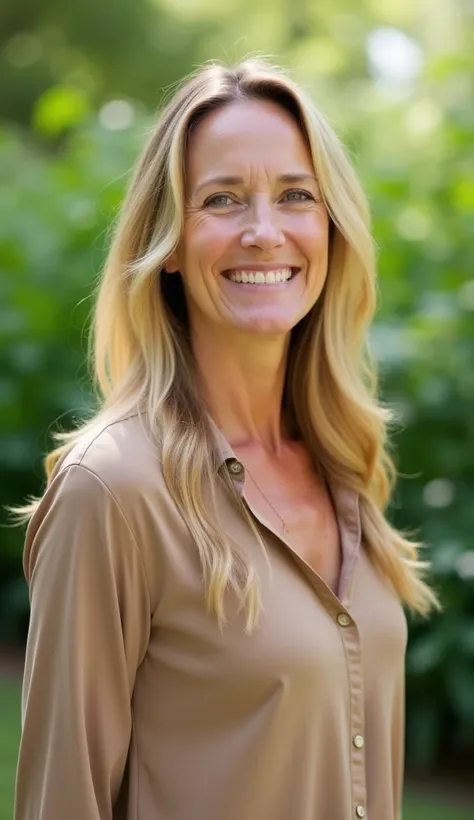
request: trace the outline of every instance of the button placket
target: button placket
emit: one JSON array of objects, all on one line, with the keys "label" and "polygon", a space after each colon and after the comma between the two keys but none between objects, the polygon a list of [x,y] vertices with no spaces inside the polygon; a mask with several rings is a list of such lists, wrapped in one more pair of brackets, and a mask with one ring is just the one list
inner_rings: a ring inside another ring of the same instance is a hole
[{"label": "button placket", "polygon": [[357,626],[352,617],[346,612],[338,612],[335,619],[339,627],[339,631],[345,654],[349,686],[350,708],[350,723],[348,727],[350,734],[350,763],[353,805],[356,817],[365,818],[366,790],[366,781],[364,745],[364,701],[362,667],[360,641]]}]

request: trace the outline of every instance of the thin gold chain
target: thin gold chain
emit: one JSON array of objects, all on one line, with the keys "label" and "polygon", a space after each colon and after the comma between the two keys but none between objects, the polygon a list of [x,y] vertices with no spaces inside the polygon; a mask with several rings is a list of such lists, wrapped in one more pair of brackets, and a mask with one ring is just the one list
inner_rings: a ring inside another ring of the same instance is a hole
[{"label": "thin gold chain", "polygon": [[252,481],[260,493],[274,511],[280,520],[282,524],[284,534],[287,535],[289,531],[286,523],[278,511],[256,481],[249,469],[247,465],[244,465],[246,470],[250,477]]},{"label": "thin gold chain", "polygon": [[[283,529],[283,533],[285,536],[289,534],[289,529],[281,515],[256,481],[249,469],[247,465],[244,465],[246,471],[249,475],[252,481],[260,493],[274,511],[277,516],[280,520],[282,524]],[[327,533],[328,525],[328,519],[325,514],[323,517],[323,541],[325,538]]]}]

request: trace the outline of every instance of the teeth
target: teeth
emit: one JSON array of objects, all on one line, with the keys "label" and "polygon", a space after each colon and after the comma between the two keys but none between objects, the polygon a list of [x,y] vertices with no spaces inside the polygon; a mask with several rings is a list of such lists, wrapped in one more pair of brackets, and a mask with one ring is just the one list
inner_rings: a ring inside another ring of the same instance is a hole
[{"label": "teeth", "polygon": [[229,276],[230,280],[236,283],[265,284],[273,284],[289,280],[292,276],[292,272],[290,268],[285,268],[266,272],[260,271],[230,271]]}]

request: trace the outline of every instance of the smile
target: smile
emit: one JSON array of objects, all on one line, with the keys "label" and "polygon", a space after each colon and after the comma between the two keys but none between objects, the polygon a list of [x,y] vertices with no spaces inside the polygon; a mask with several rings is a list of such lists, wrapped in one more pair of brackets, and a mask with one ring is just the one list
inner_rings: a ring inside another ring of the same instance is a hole
[{"label": "smile", "polygon": [[240,284],[271,285],[284,283],[290,280],[297,273],[299,269],[286,267],[267,271],[257,270],[233,270],[227,271],[224,275],[232,282]]}]

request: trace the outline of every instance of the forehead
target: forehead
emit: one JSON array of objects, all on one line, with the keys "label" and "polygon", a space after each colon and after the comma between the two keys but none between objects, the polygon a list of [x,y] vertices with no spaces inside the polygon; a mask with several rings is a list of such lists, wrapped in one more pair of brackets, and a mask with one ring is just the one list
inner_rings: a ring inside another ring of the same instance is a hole
[{"label": "forehead", "polygon": [[252,169],[261,167],[270,173],[290,173],[303,170],[314,172],[310,150],[302,130],[291,114],[278,104],[265,100],[244,100],[234,102],[208,114],[200,122],[190,136],[186,159],[187,178],[190,184],[198,184],[201,176],[211,171],[246,175]]}]

